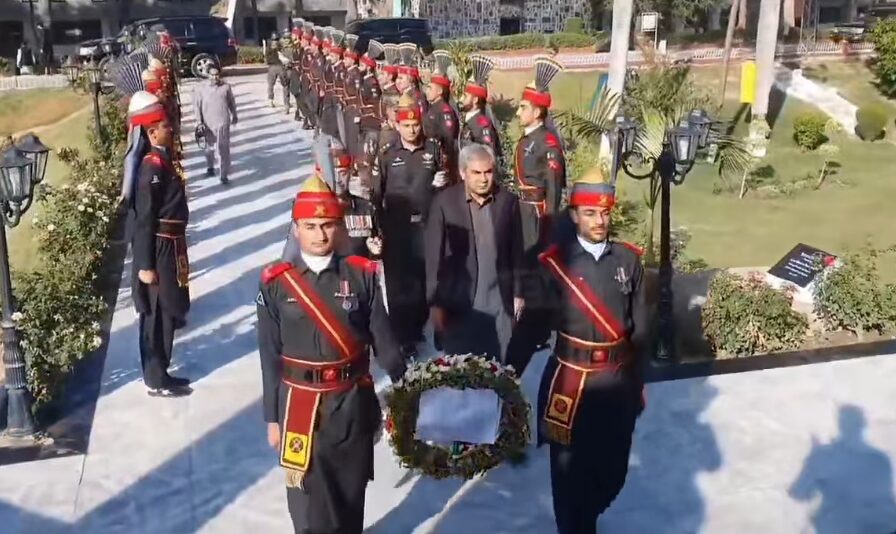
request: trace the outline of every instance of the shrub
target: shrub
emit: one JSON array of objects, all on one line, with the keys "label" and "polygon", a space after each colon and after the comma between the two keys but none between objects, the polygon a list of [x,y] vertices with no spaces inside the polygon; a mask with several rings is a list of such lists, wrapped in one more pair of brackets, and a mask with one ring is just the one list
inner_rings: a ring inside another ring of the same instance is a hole
[{"label": "shrub", "polygon": [[238,64],[264,64],[264,56],[262,47],[252,46],[239,46],[237,60]]},{"label": "shrub", "polygon": [[896,97],[896,19],[887,19],[879,21],[872,32],[870,40],[874,44],[876,56],[873,66],[878,89],[888,97]]},{"label": "shrub", "polygon": [[[690,231],[684,227],[679,227],[671,230],[670,235],[670,256],[674,272],[691,273],[707,269],[709,265],[701,258],[691,257],[685,252],[692,238]],[[661,243],[658,241],[653,242],[653,254],[644,254],[645,264],[649,267],[658,267]],[[637,244],[643,248],[647,248],[647,238],[642,226],[642,235]]]},{"label": "shrub", "polygon": [[799,115],[794,119],[793,126],[794,131],[793,136],[794,140],[801,149],[806,150],[814,150],[828,140],[825,134],[825,129],[827,122],[827,117],[823,113],[815,112],[807,112]]},{"label": "shrub", "polygon": [[58,150],[59,159],[70,168],[69,183],[58,187],[42,186],[36,199],[41,211],[33,218],[40,260],[32,271],[14,274],[15,296],[20,310],[16,325],[22,333],[22,345],[29,363],[28,372],[29,387],[39,406],[53,399],[75,362],[101,345],[100,325],[107,310],[101,289],[103,260],[115,224],[123,148],[125,121],[124,111],[114,102],[103,99],[102,109],[106,128],[101,140],[93,131],[88,135],[92,151],[91,156],[83,156],[76,150],[62,148]]},{"label": "shrub", "polygon": [[856,130],[857,135],[862,139],[866,141],[874,141],[879,139],[884,135],[886,126],[888,121],[888,112],[881,104],[868,104],[857,109],[856,114],[857,125]]},{"label": "shrub", "polygon": [[585,34],[584,20],[579,17],[571,17],[566,20],[565,23],[563,32],[573,34]]},{"label": "shrub", "polygon": [[597,43],[597,39],[593,36],[577,33],[556,33],[558,34],[553,34],[548,37],[548,47],[556,49],[565,48],[583,48],[593,46]]},{"label": "shrub", "polygon": [[859,334],[866,332],[877,332],[882,333],[896,326],[896,303],[893,299],[893,288],[885,286],[882,282],[877,271],[876,264],[879,253],[871,248],[846,256],[838,267],[825,269],[814,287],[815,311],[826,327],[832,330],[844,329]]},{"label": "shrub", "polygon": [[787,293],[774,289],[759,278],[746,278],[724,271],[710,282],[708,297],[702,311],[702,323],[705,334],[714,350],[740,356],[794,349],[800,346],[806,336],[808,325],[806,317],[791,308],[792,297]]},{"label": "shrub", "polygon": [[0,57],[0,76],[5,76],[10,74],[12,69],[11,68],[12,64],[8,58],[4,57]]}]

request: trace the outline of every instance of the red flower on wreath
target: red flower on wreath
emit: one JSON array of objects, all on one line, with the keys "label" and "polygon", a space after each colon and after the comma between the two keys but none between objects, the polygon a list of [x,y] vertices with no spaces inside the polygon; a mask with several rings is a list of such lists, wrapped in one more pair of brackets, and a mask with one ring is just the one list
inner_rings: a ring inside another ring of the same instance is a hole
[{"label": "red flower on wreath", "polygon": [[442,357],[440,357],[434,361],[437,366],[443,367],[447,367],[448,365],[447,361]]},{"label": "red flower on wreath", "polygon": [[387,415],[384,426],[386,431],[390,434],[392,434],[394,428],[394,424],[391,415]]},{"label": "red flower on wreath", "polygon": [[824,257],[823,262],[824,267],[829,267],[835,264],[836,260],[836,256],[828,255]]},{"label": "red flower on wreath", "polygon": [[490,366],[490,371],[493,373],[497,373],[498,369],[498,367],[495,363],[491,363]]}]

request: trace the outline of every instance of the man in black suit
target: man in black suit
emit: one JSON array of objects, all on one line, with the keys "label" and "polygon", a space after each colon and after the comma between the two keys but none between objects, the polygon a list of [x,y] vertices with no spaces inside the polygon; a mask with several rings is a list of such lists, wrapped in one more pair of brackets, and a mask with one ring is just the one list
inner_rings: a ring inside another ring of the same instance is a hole
[{"label": "man in black suit", "polygon": [[498,185],[495,180],[495,156],[491,148],[480,144],[470,144],[461,151],[458,159],[462,182],[449,187],[436,196],[431,206],[426,228],[426,245],[427,297],[435,330],[441,335],[442,348],[449,354],[486,354],[503,362],[513,326],[525,306],[521,294],[521,282],[523,254],[520,211],[517,197]]}]

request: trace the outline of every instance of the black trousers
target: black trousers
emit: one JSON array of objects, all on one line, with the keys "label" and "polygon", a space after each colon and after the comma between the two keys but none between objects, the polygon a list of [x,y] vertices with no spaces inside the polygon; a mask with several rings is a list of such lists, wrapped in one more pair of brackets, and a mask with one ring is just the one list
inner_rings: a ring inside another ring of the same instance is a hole
[{"label": "black trousers", "polygon": [[168,376],[168,368],[172,359],[173,342],[175,330],[179,326],[180,320],[163,312],[160,306],[156,306],[154,310],[139,315],[139,326],[140,332],[139,345],[144,382],[148,388],[159,388],[164,386]]},{"label": "black trousers", "polygon": [[416,343],[422,336],[423,328],[428,318],[425,293],[426,273],[424,251],[424,225],[420,223],[409,223],[409,216],[386,215],[384,223],[384,270],[390,323],[400,344],[405,345]]},{"label": "black trousers", "polygon": [[568,446],[550,443],[550,462],[553,505],[558,534],[595,534],[597,517],[606,510],[616,497],[624,484],[627,472],[627,457],[621,461],[613,460],[607,461],[590,448],[572,445]]},{"label": "black trousers", "polygon": [[[512,336],[507,347],[506,363],[513,366],[520,376],[531,360],[538,347],[548,342],[551,332],[551,327],[553,323],[551,310],[534,306],[530,307],[526,306],[519,320],[513,328]],[[527,304],[532,300],[527,299]]]}]

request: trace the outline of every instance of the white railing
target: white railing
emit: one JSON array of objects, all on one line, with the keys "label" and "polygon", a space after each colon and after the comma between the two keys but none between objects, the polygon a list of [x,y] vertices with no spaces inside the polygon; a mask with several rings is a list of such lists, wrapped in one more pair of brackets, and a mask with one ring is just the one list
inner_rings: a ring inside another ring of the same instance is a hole
[{"label": "white railing", "polygon": [[[609,64],[609,53],[559,53],[555,58],[567,68],[576,69],[600,67]],[[843,53],[843,48],[841,44],[826,41],[817,43],[810,52],[800,53],[799,44],[790,44],[778,45],[775,55],[782,57],[838,55]],[[722,61],[724,50],[720,48],[704,48],[673,51],[669,53],[669,57],[676,60],[690,60],[696,62],[707,62]],[[494,55],[496,63],[496,68],[504,70],[515,70],[533,68],[535,55],[508,56]],[[873,51],[873,45],[869,43],[855,43],[847,45],[850,54],[866,54]],[[755,51],[751,48],[734,48],[732,52],[732,59],[752,58]],[[628,60],[629,64],[637,64],[644,61],[644,55],[639,51],[629,52]]]},{"label": "white railing", "polygon": [[0,91],[20,89],[53,88],[68,86],[68,81],[66,76],[62,75],[23,75],[21,76],[0,77]]}]

